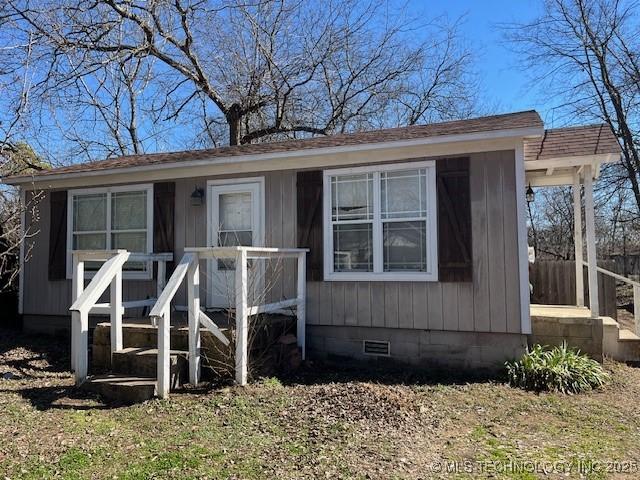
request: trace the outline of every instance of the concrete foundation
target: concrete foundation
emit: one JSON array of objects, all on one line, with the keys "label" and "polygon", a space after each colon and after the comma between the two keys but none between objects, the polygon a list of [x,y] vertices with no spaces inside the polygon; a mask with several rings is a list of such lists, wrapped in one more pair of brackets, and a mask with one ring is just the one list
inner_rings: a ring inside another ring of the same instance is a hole
[{"label": "concrete foundation", "polygon": [[[308,325],[307,330],[307,350],[311,358],[344,358],[383,363],[400,363],[427,368],[436,366],[462,368],[497,370],[502,368],[505,361],[514,359],[524,354],[527,344],[527,335],[516,334],[400,329],[342,326],[326,326]],[[379,356],[364,353],[364,340],[389,342],[389,355]]]}]

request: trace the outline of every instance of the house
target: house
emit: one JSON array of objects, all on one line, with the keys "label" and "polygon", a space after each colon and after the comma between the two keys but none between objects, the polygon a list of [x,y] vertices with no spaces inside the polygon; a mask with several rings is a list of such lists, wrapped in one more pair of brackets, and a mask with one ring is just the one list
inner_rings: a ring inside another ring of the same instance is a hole
[{"label": "house", "polygon": [[[133,155],[48,170],[31,175],[5,178],[4,183],[19,186],[26,202],[37,192],[43,192],[35,217],[27,214],[23,222],[38,231],[28,258],[22,258],[20,305],[26,330],[50,331],[70,327],[70,307],[82,294],[85,283],[72,277],[96,278],[89,267],[96,251],[121,249],[138,254],[138,260],[121,267],[122,290],[103,278],[102,290],[112,285],[111,305],[93,303],[89,313],[110,313],[119,322],[121,313],[109,309],[118,301],[140,298],[157,307],[156,298],[175,296],[175,304],[198,301],[196,311],[229,307],[229,301],[212,286],[223,283],[229,264],[213,257],[240,255],[233,245],[263,247],[261,255],[307,256],[299,266],[307,282],[296,282],[296,265],[285,267],[270,296],[270,305],[303,298],[301,335],[310,355],[334,355],[363,359],[387,358],[419,365],[493,366],[523,353],[533,329],[529,296],[525,190],[530,186],[584,185],[588,286],[596,286],[595,232],[592,189],[602,164],[618,161],[621,153],[615,136],[603,125],[547,130],[535,110],[449,122],[297,140],[191,151]],[[588,309],[579,298],[577,319],[599,318],[597,288]],[[190,277],[190,294],[178,288],[178,280],[166,283],[162,270],[175,271],[184,266],[177,278]],[[85,258],[87,267],[74,270],[73,251],[92,250]],[[199,270],[180,260],[189,255],[209,255]],[[582,258],[582,219],[577,215],[576,244]],[[238,307],[246,317],[254,311],[245,304]],[[161,320],[168,301],[153,315]],[[152,253],[172,254],[162,258],[139,256]],[[539,313],[556,318],[558,311]],[[575,271],[582,282],[582,265]],[[259,254],[245,249],[244,257]],[[113,348],[122,347],[117,337]]]}]

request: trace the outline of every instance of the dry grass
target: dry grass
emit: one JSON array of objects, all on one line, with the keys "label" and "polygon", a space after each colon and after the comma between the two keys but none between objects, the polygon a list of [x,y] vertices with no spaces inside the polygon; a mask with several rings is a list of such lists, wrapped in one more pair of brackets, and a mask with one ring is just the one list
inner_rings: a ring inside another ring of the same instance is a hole
[{"label": "dry grass", "polygon": [[[163,478],[542,478],[544,474],[512,471],[493,473],[493,469],[523,466],[526,471],[536,461],[540,467],[575,468],[569,475],[553,473],[550,478],[580,478],[575,469],[582,464],[585,478],[638,478],[638,472],[626,475],[600,471],[605,467],[634,469],[633,462],[640,458],[640,412],[636,404],[640,394],[640,370],[617,364],[607,365],[614,382],[603,390],[585,395],[535,394],[513,389],[498,381],[419,377],[402,372],[329,372],[316,366],[295,379],[284,381],[271,378],[246,388],[223,388],[197,393],[174,394],[169,401],[153,401],[123,408],[106,404],[73,388],[70,374],[65,370],[69,358],[58,341],[0,332],[0,379],[0,416],[0,478]],[[456,474],[437,471],[448,467],[459,469]]]}]

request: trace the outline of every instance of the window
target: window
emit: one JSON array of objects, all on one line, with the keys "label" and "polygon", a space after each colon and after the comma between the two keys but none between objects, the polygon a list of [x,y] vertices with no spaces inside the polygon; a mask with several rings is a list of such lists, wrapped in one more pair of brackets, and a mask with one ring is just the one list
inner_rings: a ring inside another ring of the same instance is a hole
[{"label": "window", "polygon": [[435,163],[430,161],[372,167],[367,167],[326,171],[324,177],[325,219],[325,280],[437,280],[436,264],[437,259]]},{"label": "window", "polygon": [[[152,185],[137,185],[135,186],[103,188],[69,191],[68,232],[69,257],[67,263],[68,276],[71,276],[72,261],[71,250],[107,250],[124,249],[136,253],[150,253],[152,249]],[[151,278],[150,262],[129,262],[124,266],[124,277],[146,279]],[[100,262],[86,262],[85,269],[89,277],[99,269]]]}]

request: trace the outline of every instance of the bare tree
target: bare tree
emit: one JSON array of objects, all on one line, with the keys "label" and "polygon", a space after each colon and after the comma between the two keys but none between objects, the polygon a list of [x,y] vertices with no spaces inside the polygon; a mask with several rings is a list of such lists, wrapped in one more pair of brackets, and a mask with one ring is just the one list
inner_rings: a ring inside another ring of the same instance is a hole
[{"label": "bare tree", "polygon": [[[409,17],[384,0],[308,2],[293,0],[161,0],[142,2],[126,0],[42,0],[36,3],[25,0],[7,0],[5,11],[22,36],[36,38],[38,47],[49,52],[47,68],[40,69],[43,92],[77,81],[100,116],[104,105],[111,115],[116,106],[94,101],[94,85],[82,85],[83,78],[115,66],[128,65],[122,78],[124,87],[137,67],[143,69],[149,99],[144,108],[155,122],[184,122],[194,133],[194,137],[215,144],[225,141],[232,145],[299,136],[319,135],[382,126],[464,117],[475,109],[476,86],[470,53],[459,36],[459,25],[439,18],[427,23]],[[118,122],[103,117],[112,129]],[[219,138],[224,128],[226,138]],[[135,150],[137,142],[129,142]],[[118,130],[110,133],[117,138]]]},{"label": "bare tree", "polygon": [[619,166],[609,166],[607,187],[631,189],[636,218],[640,212],[640,43],[639,7],[637,2],[618,0],[543,0],[543,14],[531,22],[504,26],[506,34],[522,58],[524,66],[532,75],[532,84],[540,87],[559,103],[557,110],[568,124],[573,120],[606,122],[617,136],[623,151],[622,172]]}]

